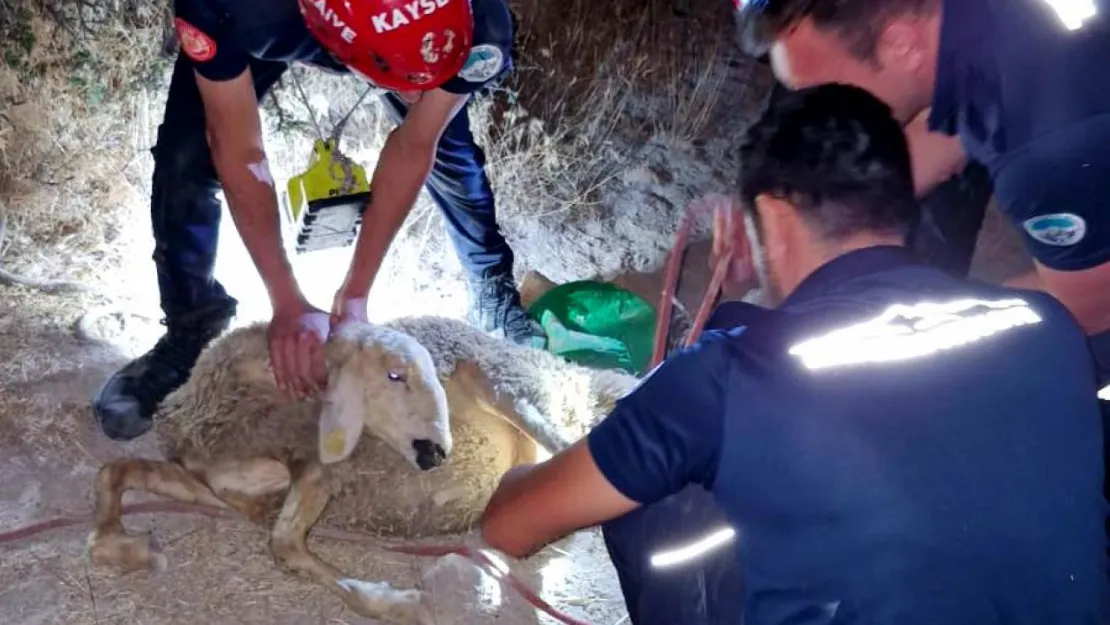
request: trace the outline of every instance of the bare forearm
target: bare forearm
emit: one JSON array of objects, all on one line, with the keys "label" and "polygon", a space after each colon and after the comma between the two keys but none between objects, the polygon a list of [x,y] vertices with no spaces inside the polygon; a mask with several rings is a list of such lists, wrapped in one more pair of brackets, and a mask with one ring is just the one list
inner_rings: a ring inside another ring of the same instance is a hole
[{"label": "bare forearm", "polygon": [[[590,454],[587,441],[583,439],[541,464],[514,468],[505,475],[480,518],[481,536],[488,545],[514,557],[527,557],[547,544],[581,528],[597,525],[626,513],[639,505],[616,490],[601,473]],[[584,498],[581,493],[590,493]]]},{"label": "bare forearm", "polygon": [[366,297],[392,241],[414,204],[434,162],[435,145],[414,145],[407,143],[402,136],[395,132],[386,142],[371,181],[372,198],[365,215],[346,282],[346,291],[349,296]]},{"label": "bare forearm", "polygon": [[257,148],[244,152],[232,153],[214,142],[212,146],[213,161],[221,180],[234,223],[254,263],[267,287],[271,301],[276,307],[279,303],[301,299],[301,294],[282,244],[281,227],[276,195],[268,170],[264,169],[265,157],[263,149]]},{"label": "bare forearm", "polygon": [[522,558],[530,556],[549,542],[559,537],[555,531],[541,532],[536,524],[520,524],[512,509],[528,509],[520,505],[519,499],[528,495],[528,476],[534,471],[535,465],[513,467],[503,478],[490,500],[479,523],[482,540],[491,547],[516,558]]}]

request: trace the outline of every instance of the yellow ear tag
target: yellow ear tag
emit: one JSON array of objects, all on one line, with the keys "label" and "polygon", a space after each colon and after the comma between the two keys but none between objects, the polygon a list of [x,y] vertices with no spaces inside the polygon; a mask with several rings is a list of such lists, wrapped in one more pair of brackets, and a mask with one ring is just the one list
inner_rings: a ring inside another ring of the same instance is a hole
[{"label": "yellow ear tag", "polygon": [[343,428],[336,428],[327,433],[322,442],[321,449],[322,454],[321,461],[326,464],[332,463],[342,459],[346,450],[346,436]]}]

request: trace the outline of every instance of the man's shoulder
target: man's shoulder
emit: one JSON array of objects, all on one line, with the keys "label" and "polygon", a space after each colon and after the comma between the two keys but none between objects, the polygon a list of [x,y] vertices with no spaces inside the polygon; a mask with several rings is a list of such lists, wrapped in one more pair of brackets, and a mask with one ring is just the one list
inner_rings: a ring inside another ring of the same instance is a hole
[{"label": "man's shoulder", "polygon": [[515,19],[509,4],[506,0],[471,0],[471,4],[474,21],[474,44],[489,44],[511,46],[514,33]]},{"label": "man's shoulder", "polygon": [[1069,309],[1053,296],[1045,291],[1004,286],[1000,285],[985,285],[997,298],[1011,298],[1015,301],[1019,301],[1029,306],[1038,319],[1036,324],[1039,328],[1065,334],[1070,334],[1084,341],[1086,336],[1080,325]]},{"label": "man's shoulder", "polygon": [[443,85],[443,89],[449,92],[459,94],[475,93],[494,84],[512,68],[516,23],[509,6],[505,0],[471,0],[474,23],[472,46],[467,59],[457,75]]},{"label": "man's shoulder", "polygon": [[678,349],[667,357],[664,362],[646,375],[643,382],[656,377],[657,382],[670,384],[684,378],[704,379],[707,371],[722,372],[740,347],[738,340],[748,328],[741,326],[728,328],[708,329],[691,345]]},{"label": "man's shoulder", "polygon": [[987,164],[1000,156],[1021,149],[1033,140],[1074,124],[1082,124],[1086,118],[1110,112],[1110,77],[1101,67],[1110,50],[1110,0],[1092,0],[1099,8],[1087,20],[1044,0],[948,0],[941,35],[936,86],[929,129],[961,135],[971,156]]},{"label": "man's shoulder", "polygon": [[173,0],[174,25],[181,52],[194,62],[200,64],[211,64],[220,61],[226,45],[226,29],[221,27],[226,17],[226,9],[215,0]]},{"label": "man's shoulder", "polygon": [[[178,35],[181,39],[183,35],[180,26],[181,22],[192,25],[206,34],[218,38],[225,29],[221,28],[231,13],[231,6],[224,0],[173,0],[172,5],[178,28]],[[183,46],[188,42],[181,40]]]},{"label": "man's shoulder", "polygon": [[[778,333],[790,343],[777,342],[778,353],[791,353],[791,360],[809,370],[892,360],[921,363],[927,370],[932,368],[928,363],[947,354],[957,357],[951,363],[978,361],[979,355],[993,354],[1002,359],[1035,358],[1036,349],[1079,352],[1086,349],[1083,331],[1065,307],[1048,293],[952,277],[930,267],[915,266],[868,276],[793,309],[788,317],[778,323],[785,328]],[[969,361],[958,355],[978,354]]]},{"label": "man's shoulder", "polygon": [[637,383],[622,396],[618,405],[657,405],[657,399],[678,397],[685,394],[704,402],[719,403],[728,385],[724,382],[731,377],[734,366],[741,357],[739,338],[745,333],[746,327],[706,330],[693,344],[673,351],[660,363],[644,374]]}]

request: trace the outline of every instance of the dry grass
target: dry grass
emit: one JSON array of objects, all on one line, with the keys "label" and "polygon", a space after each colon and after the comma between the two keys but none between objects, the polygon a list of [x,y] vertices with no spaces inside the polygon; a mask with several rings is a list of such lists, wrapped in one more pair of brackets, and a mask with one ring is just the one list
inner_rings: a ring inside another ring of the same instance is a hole
[{"label": "dry grass", "polygon": [[490,148],[492,177],[507,206],[517,215],[532,216],[568,211],[597,201],[603,186],[626,161],[631,151],[651,138],[687,142],[702,138],[728,75],[723,60],[730,33],[727,3],[699,2],[694,15],[678,16],[672,0],[624,2],[518,0],[512,4],[521,19],[516,71],[497,98],[487,101],[489,122],[480,136]]},{"label": "dry grass", "polygon": [[90,277],[96,264],[112,254],[109,247],[118,233],[116,212],[132,200],[126,173],[144,136],[138,131],[133,112],[150,87],[157,83],[157,44],[162,38],[161,5],[129,3],[112,10],[92,3],[48,0],[17,3],[7,0],[0,4],[0,39],[5,62],[0,68],[0,194],[14,240],[2,260],[38,277]]}]

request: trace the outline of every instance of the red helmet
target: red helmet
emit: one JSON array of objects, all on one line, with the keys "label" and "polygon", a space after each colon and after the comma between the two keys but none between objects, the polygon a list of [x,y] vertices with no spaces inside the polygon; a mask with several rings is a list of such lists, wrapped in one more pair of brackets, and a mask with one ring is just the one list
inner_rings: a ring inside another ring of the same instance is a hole
[{"label": "red helmet", "polygon": [[470,0],[299,0],[300,9],[310,31],[319,42],[342,63],[380,87],[398,91],[423,91],[437,88],[460,71],[469,56],[473,35],[473,18]]}]

